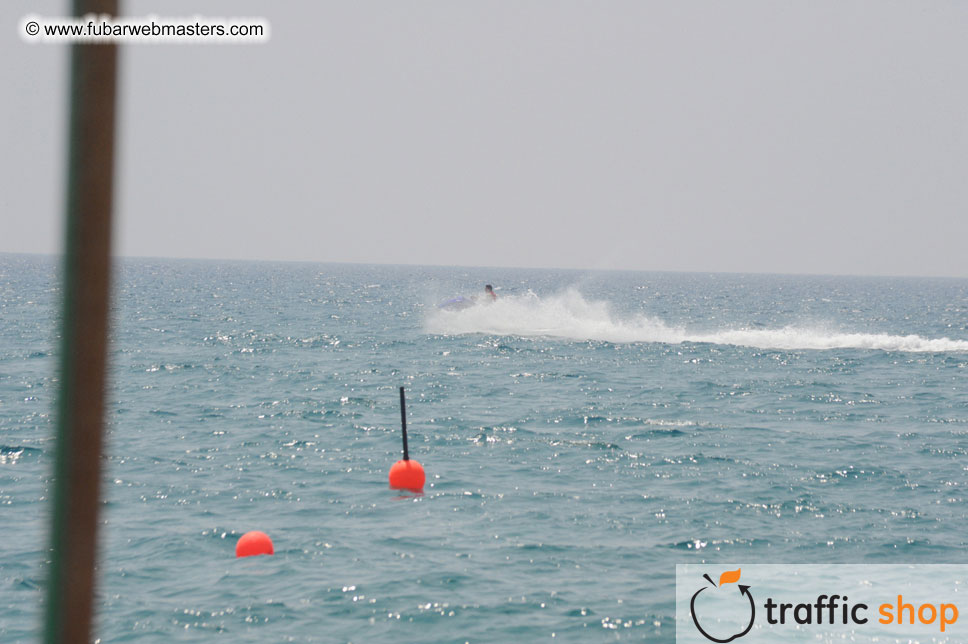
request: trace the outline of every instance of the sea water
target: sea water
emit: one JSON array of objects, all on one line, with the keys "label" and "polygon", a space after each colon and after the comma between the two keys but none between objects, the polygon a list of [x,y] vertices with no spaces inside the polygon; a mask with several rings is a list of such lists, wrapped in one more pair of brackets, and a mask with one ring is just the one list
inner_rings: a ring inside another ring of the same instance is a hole
[{"label": "sea water", "polygon": [[[101,642],[233,641],[374,642],[674,641],[675,564],[703,562],[804,563],[968,563],[968,280],[558,271],[130,259],[116,263],[96,628]],[[59,299],[58,264],[53,258],[2,254],[0,265],[0,642],[37,641],[42,630],[54,440]],[[423,495],[388,490],[387,471],[401,455],[398,387],[407,387],[410,456],[424,464],[428,477]],[[275,541],[273,557],[234,558],[235,541],[248,530],[263,530]],[[481,304],[461,311],[443,311],[435,305],[456,295],[479,296]],[[485,282],[497,287],[497,302],[482,298]]]}]

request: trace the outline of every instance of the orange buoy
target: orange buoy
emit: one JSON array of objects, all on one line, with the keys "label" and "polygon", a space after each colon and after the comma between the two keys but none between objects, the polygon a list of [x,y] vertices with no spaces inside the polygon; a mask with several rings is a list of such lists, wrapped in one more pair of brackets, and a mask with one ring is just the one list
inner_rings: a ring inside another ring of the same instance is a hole
[{"label": "orange buoy", "polygon": [[397,461],[391,468],[389,474],[389,483],[391,488],[408,490],[417,492],[422,491],[425,481],[425,474],[424,469],[420,463],[414,460],[408,459]]},{"label": "orange buoy", "polygon": [[389,483],[391,488],[408,490],[421,493],[425,482],[425,473],[423,467],[419,462],[409,459],[406,422],[405,392],[403,387],[399,387],[400,399],[403,452],[403,459],[395,463],[391,468],[389,474]]},{"label": "orange buoy", "polygon": [[243,535],[238,541],[236,547],[236,558],[260,555],[273,555],[274,551],[273,544],[270,538],[264,533],[260,531],[250,531]]}]

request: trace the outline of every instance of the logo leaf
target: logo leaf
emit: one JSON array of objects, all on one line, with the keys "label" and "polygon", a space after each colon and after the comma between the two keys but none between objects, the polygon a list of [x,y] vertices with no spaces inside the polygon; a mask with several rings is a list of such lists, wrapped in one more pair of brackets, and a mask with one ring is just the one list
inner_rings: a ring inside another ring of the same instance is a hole
[{"label": "logo leaf", "polygon": [[738,569],[734,571],[727,571],[722,573],[719,580],[719,585],[721,586],[727,583],[734,583],[740,580],[741,573],[741,569]]}]

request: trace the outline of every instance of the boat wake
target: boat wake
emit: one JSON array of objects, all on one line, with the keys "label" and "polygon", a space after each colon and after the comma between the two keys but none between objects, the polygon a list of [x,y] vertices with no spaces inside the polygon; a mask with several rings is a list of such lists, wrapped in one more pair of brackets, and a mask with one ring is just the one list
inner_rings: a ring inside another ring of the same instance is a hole
[{"label": "boat wake", "polygon": [[482,334],[529,337],[547,337],[620,343],[704,343],[784,350],[821,350],[845,348],[909,352],[968,352],[968,341],[945,338],[927,338],[917,335],[896,335],[885,333],[861,333],[833,332],[820,329],[797,326],[768,329],[735,328],[705,332],[692,332],[683,327],[671,326],[659,319],[639,314],[622,320],[612,312],[608,302],[586,300],[576,289],[568,289],[562,293],[549,297],[540,298],[531,293],[520,296],[506,296],[493,303],[487,303],[457,311],[431,310],[425,320],[425,329],[428,333],[443,335]]}]

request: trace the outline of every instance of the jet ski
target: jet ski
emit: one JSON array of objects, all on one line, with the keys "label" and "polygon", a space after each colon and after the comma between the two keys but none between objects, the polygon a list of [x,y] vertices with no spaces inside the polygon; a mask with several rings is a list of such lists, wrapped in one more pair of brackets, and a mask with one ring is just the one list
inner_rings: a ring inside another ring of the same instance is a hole
[{"label": "jet ski", "polygon": [[452,311],[460,311],[476,305],[477,303],[474,298],[458,296],[444,301],[437,305],[437,308],[441,310]]}]

